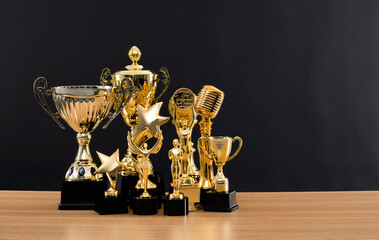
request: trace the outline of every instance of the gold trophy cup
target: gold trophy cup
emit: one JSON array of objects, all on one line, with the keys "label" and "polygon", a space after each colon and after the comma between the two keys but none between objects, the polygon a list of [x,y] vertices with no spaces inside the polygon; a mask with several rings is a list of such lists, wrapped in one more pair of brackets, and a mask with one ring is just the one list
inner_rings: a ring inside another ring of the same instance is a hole
[{"label": "gold trophy cup", "polygon": [[[131,79],[134,87],[130,101],[125,106],[121,111],[125,123],[133,129],[136,125],[139,119],[137,111],[137,104],[146,109],[150,107],[160,99],[167,89],[170,83],[170,77],[167,68],[163,67],[159,69],[159,75],[149,70],[143,69],[143,66],[138,64],[138,62],[142,54],[140,50],[134,45],[129,52],[129,57],[132,62],[132,64],[125,67],[127,69],[118,71],[112,74],[108,68],[103,69],[100,79],[101,85],[112,85],[116,87],[120,85],[121,81],[125,78]],[[130,176],[137,175],[137,171],[121,171],[120,173],[125,176]],[[133,163],[131,158],[126,155],[121,162],[128,165],[132,165]],[[156,98],[157,84],[162,82],[163,86],[161,93]],[[138,189],[143,189],[141,178],[137,185]],[[153,170],[151,162],[149,161],[150,170],[149,170],[150,174],[153,174]],[[156,186],[149,181],[148,186],[150,188],[155,188]]]},{"label": "gold trophy cup", "polygon": [[[79,146],[75,160],[66,173],[65,178],[65,182],[97,182],[102,180],[102,174],[97,174],[97,167],[92,158],[89,147],[89,143],[91,139],[91,134],[106,117],[110,118],[108,122],[103,128],[106,128],[111,121],[116,117],[120,110],[126,103],[128,99],[124,100],[127,92],[131,93],[131,88],[123,88],[129,80],[125,79],[121,85],[121,89],[116,89],[109,86],[83,85],[84,86],[61,86],[48,89],[46,78],[40,77],[35,80],[33,87],[36,99],[47,113],[55,120],[62,129],[65,129],[64,125],[60,123],[59,118],[63,118],[72,129],[77,132],[77,139]],[[60,209],[92,209],[95,200],[88,193],[88,196],[81,195],[80,199],[76,199],[74,192],[85,191],[81,188],[90,188],[94,186],[87,186],[79,183],[77,184],[66,184],[62,185],[62,200],[60,205]],[[52,96],[58,112],[54,113],[49,107],[45,98],[47,96]],[[113,103],[117,101],[116,112],[110,113]],[[65,199],[69,202],[66,205]],[[65,191],[68,188],[73,189]]]},{"label": "gold trophy cup", "polygon": [[[206,155],[208,158],[212,159],[217,167],[217,172],[216,176],[212,180],[213,187],[215,192],[222,193],[229,193],[229,181],[225,176],[223,172],[223,167],[227,161],[232,160],[239,152],[242,146],[242,139],[237,136],[233,138],[229,137],[219,136],[213,136],[208,138],[201,137],[199,140],[200,142],[207,141],[209,147],[208,151],[201,149],[202,153]],[[234,141],[239,141],[239,145],[235,153],[229,158],[231,151],[232,145]]]}]

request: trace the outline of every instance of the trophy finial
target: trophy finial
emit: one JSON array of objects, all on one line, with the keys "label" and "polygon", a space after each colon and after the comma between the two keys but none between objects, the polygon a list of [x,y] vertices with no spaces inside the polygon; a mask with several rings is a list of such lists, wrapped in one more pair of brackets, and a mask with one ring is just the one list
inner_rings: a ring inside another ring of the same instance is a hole
[{"label": "trophy finial", "polygon": [[125,67],[129,70],[139,70],[143,68],[143,66],[138,64],[137,62],[138,62],[142,54],[139,48],[135,46],[133,46],[129,51],[128,55],[131,61],[132,61],[132,65],[129,65]]}]

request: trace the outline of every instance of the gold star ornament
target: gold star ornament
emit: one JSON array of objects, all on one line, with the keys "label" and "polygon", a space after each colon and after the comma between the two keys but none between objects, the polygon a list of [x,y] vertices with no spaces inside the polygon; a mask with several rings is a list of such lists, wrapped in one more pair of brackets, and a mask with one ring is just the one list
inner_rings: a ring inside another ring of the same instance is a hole
[{"label": "gold star ornament", "polygon": [[163,102],[159,102],[146,109],[145,109],[139,105],[137,105],[138,122],[137,123],[133,130],[133,135],[137,135],[138,134],[145,129],[147,129],[152,132],[154,136],[158,136],[159,134],[160,126],[168,122],[169,118],[170,117],[165,117],[159,116],[159,112],[161,108]]},{"label": "gold star ornament", "polygon": [[110,185],[109,189],[105,192],[105,196],[108,197],[117,197],[118,193],[119,192],[115,189],[116,185],[118,171],[122,170],[123,166],[120,162],[119,159],[119,149],[118,149],[110,156],[108,156],[97,151],[96,152],[102,164],[98,168],[97,172],[105,172],[107,176],[110,183]]}]

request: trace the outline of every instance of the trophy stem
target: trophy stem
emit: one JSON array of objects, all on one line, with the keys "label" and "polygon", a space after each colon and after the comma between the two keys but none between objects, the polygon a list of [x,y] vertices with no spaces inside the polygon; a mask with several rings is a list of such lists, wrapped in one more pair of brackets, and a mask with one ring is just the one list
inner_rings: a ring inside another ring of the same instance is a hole
[{"label": "trophy stem", "polygon": [[92,157],[90,153],[89,147],[89,143],[91,139],[91,134],[87,132],[88,133],[77,133],[77,140],[79,144],[79,148],[76,156],[75,161],[78,161],[84,163],[91,163],[93,162]]},{"label": "trophy stem", "polygon": [[148,180],[149,170],[148,159],[143,159],[142,162],[143,178],[144,191],[141,196],[143,198],[150,198],[151,196],[148,192],[147,190],[148,186]]},{"label": "trophy stem", "polygon": [[189,175],[189,169],[190,165],[189,164],[189,160],[191,152],[190,140],[191,136],[188,134],[189,135],[184,135],[182,134],[178,131],[180,145],[183,151],[183,156],[181,160],[181,185],[186,186],[195,184],[195,180],[191,177]]},{"label": "trophy stem", "polygon": [[[198,144],[198,148],[202,148],[205,150],[201,151],[199,150],[200,171],[200,175],[199,186],[204,189],[212,189],[212,180],[214,175],[213,170],[212,161],[213,160],[204,155],[204,151],[208,152],[209,146],[209,145],[208,141],[201,141],[202,144]],[[201,135],[202,137],[209,138],[211,134],[211,127],[212,123],[209,118],[203,117],[202,116],[202,120],[199,123]]]},{"label": "trophy stem", "polygon": [[96,174],[97,168],[96,164],[93,161],[90,151],[89,147],[89,143],[91,139],[91,134],[88,132],[81,133],[77,133],[77,140],[79,145],[77,153],[75,159],[74,163],[72,163],[70,167],[66,173],[65,180],[68,181],[98,181],[102,179],[102,174],[100,173]]}]

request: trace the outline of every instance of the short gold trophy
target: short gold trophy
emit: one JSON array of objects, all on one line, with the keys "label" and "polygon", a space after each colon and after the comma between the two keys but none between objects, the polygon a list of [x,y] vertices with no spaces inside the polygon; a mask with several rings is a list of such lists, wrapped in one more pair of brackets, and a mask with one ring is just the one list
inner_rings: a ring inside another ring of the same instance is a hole
[{"label": "short gold trophy", "polygon": [[174,148],[169,151],[169,158],[172,162],[171,166],[172,182],[172,187],[173,191],[165,198],[164,203],[164,214],[171,216],[180,216],[188,214],[188,197],[184,196],[184,194],[179,192],[180,184],[180,177],[182,168],[181,163],[183,156],[183,150],[179,146],[179,141],[174,138],[173,143]]},{"label": "short gold trophy", "polygon": [[[97,174],[97,169],[96,165],[93,161],[89,148],[89,143],[91,139],[91,134],[106,117],[110,117],[110,120],[103,126],[105,127],[116,117],[119,111],[128,100],[124,97],[133,89],[129,88],[124,88],[127,84],[128,79],[123,80],[120,89],[107,86],[86,85],[80,86],[60,86],[49,89],[46,79],[42,77],[36,79],[33,86],[36,99],[47,113],[55,120],[62,129],[65,129],[64,125],[60,123],[59,118],[63,118],[72,129],[77,132],[77,139],[79,146],[75,160],[71,165],[66,174],[65,181],[62,185],[61,198],[59,209],[63,210],[70,209],[93,209],[96,202],[96,197],[103,194],[104,188],[104,183],[102,180],[102,174]],[[54,113],[48,105],[45,98],[47,96],[52,96],[58,112]],[[115,108],[117,109],[115,113],[109,113],[115,101],[116,104]]]},{"label": "short gold trophy", "polygon": [[[134,89],[130,100],[122,110],[121,113],[126,124],[131,127],[132,132],[139,120],[137,106],[139,105],[146,110],[160,99],[167,89],[170,83],[170,79],[168,71],[165,67],[160,68],[158,75],[152,71],[144,69],[138,62],[142,55],[140,50],[134,45],[129,52],[129,57],[132,62],[132,64],[125,66],[126,69],[118,71],[112,74],[108,68],[103,69],[100,79],[102,85],[108,85],[119,86],[123,78],[130,78],[133,82]],[[144,188],[142,182],[142,173],[135,170],[141,168],[135,165],[136,161],[133,161],[133,158],[139,158],[135,153],[131,154],[129,149],[125,155],[121,162],[130,167],[119,172],[123,176],[121,186],[121,194],[126,194],[130,201],[132,197],[131,195],[135,185],[141,190]],[[151,163],[149,160],[149,173],[154,174],[152,177],[154,183],[148,179],[148,189],[157,189],[161,191],[161,195],[164,195],[164,179],[163,174],[154,171]],[[160,94],[156,97],[158,83],[162,83],[163,86]],[[149,137],[153,137],[151,134]],[[129,166],[135,166],[132,168]],[[136,177],[138,178],[136,182]]]},{"label": "short gold trophy", "polygon": [[[206,192],[205,202],[202,208],[206,211],[215,211],[230,212],[239,208],[236,202],[236,191],[229,191],[229,181],[224,175],[223,171],[223,167],[227,161],[232,160],[239,152],[242,146],[242,139],[237,136],[233,138],[229,137],[221,136],[213,136],[208,138],[202,137],[198,141],[203,145],[207,142],[208,149],[200,148],[201,153],[213,160],[213,161],[217,167],[217,172],[216,176],[212,179],[213,190]],[[233,141],[239,141],[239,145],[235,153],[230,157]]]},{"label": "short gold trophy", "polygon": [[[163,102],[159,102],[147,109],[145,109],[139,105],[137,106],[137,110],[139,118],[138,122],[134,128],[130,131],[128,133],[127,139],[130,150],[134,155],[140,157],[133,157],[133,160],[136,171],[140,173],[143,190],[141,194],[141,189],[135,193],[140,193],[140,195],[133,197],[132,201],[133,209],[133,213],[139,215],[149,215],[156,214],[158,208],[161,204],[161,199],[157,199],[163,195],[152,194],[148,192],[148,180],[149,175],[150,163],[149,165],[150,159],[149,158],[150,154],[154,154],[158,153],[162,146],[163,136],[160,127],[169,120],[169,117],[164,117],[158,115]],[[153,138],[157,139],[153,147],[149,148],[148,147],[147,141]],[[151,192],[155,189],[149,189]]]},{"label": "short gold trophy", "polygon": [[199,173],[195,172],[195,174],[190,175],[190,171],[195,171],[192,167],[194,166],[192,141],[191,140],[192,132],[193,128],[197,122],[197,115],[194,109],[194,107],[196,100],[196,96],[189,88],[180,88],[174,93],[169,102],[169,111],[172,117],[172,122],[176,129],[179,140],[179,145],[183,152],[183,155],[181,159],[181,167],[180,186],[182,191],[189,199],[189,209],[194,210],[198,209],[198,204],[200,201],[200,190],[197,182],[193,175],[199,176]]},{"label": "short gold trophy", "polygon": [[118,172],[126,167],[119,161],[119,148],[110,157],[97,151],[97,154],[101,162],[97,172],[102,173],[106,173],[107,178],[109,183],[109,188],[104,193],[102,197],[98,198],[95,210],[101,215],[109,214],[113,214],[128,213],[128,208],[127,199],[123,195],[119,195],[116,189],[116,185],[118,174]]}]

